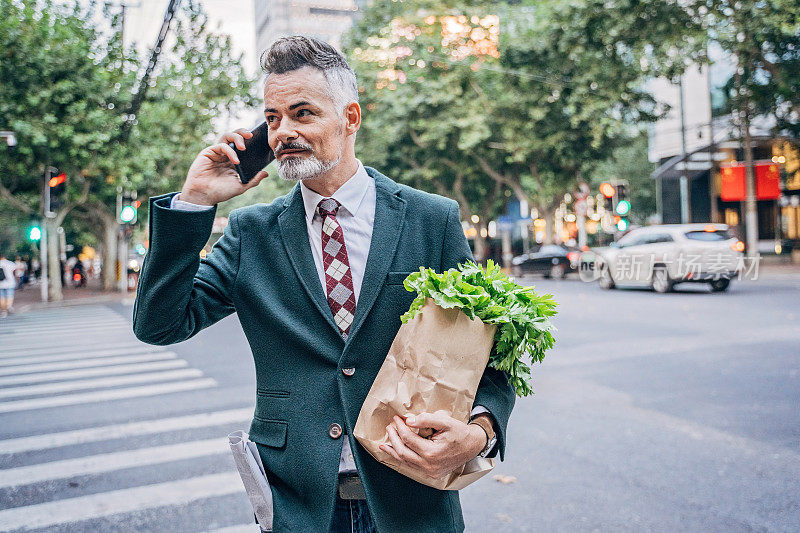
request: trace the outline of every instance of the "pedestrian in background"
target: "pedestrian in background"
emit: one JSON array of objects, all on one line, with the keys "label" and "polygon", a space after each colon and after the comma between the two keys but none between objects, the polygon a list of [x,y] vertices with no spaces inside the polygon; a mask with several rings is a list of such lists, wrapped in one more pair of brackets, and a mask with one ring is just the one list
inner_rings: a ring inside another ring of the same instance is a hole
[{"label": "pedestrian in background", "polygon": [[13,312],[13,308],[14,292],[17,285],[17,280],[15,275],[16,265],[13,261],[8,260],[5,253],[0,252],[0,318],[6,318],[9,312]]},{"label": "pedestrian in background", "polygon": [[27,264],[22,260],[21,256],[17,255],[15,262],[15,273],[18,280],[17,290],[21,290],[26,282],[27,278]]},{"label": "pedestrian in background", "polygon": [[40,280],[41,276],[41,264],[38,257],[34,257],[31,262],[31,271],[33,275],[36,280]]}]

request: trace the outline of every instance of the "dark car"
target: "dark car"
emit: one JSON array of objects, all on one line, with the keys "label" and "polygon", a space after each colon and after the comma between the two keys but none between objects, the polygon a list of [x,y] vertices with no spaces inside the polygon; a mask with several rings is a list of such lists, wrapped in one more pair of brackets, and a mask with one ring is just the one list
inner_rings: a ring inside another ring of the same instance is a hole
[{"label": "dark car", "polygon": [[515,257],[512,261],[512,271],[514,276],[518,277],[530,274],[540,274],[547,278],[561,279],[568,273],[578,271],[581,252],[576,249],[568,248],[561,245],[542,245],[538,250]]}]

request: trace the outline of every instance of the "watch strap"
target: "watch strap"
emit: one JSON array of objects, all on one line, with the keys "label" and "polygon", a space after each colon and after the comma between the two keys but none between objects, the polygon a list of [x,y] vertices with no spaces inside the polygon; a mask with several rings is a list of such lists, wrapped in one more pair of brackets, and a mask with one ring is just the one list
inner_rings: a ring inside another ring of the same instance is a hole
[{"label": "watch strap", "polygon": [[496,441],[496,437],[492,422],[488,416],[477,415],[469,421],[469,424],[474,424],[479,426],[486,433],[487,439],[487,444],[482,450],[479,455],[484,456]]}]

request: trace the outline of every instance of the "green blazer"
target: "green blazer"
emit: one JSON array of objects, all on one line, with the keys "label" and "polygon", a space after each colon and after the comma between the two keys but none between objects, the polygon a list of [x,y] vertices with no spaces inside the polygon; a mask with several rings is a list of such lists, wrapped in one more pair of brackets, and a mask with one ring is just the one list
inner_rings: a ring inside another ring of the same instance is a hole
[{"label": "green blazer", "polygon": [[[400,318],[415,297],[401,285],[406,276],[424,266],[440,272],[472,258],[455,201],[398,184],[370,167],[365,168],[376,184],[376,207],[373,233],[362,286],[348,340],[340,336],[318,276],[309,243],[300,186],[269,204],[257,204],[232,211],[225,232],[202,261],[198,255],[210,236],[216,209],[194,212],[168,209],[173,193],[150,198],[150,248],[143,265],[134,308],[133,329],[139,340],[161,346],[182,341],[236,311],[254,356],[257,383],[255,412],[248,434],[257,444],[273,491],[275,532],[328,532],[333,518],[343,438],[329,437],[329,426],[335,422],[345,428],[366,493],[368,506],[380,532],[461,532],[464,528],[458,491],[441,491],[420,484],[375,461],[351,435],[361,407],[401,323]],[[506,427],[516,396],[503,373],[486,368],[474,402],[489,409],[497,422],[498,443],[491,454],[504,456]],[[342,368],[355,368],[354,375],[344,375]]]}]

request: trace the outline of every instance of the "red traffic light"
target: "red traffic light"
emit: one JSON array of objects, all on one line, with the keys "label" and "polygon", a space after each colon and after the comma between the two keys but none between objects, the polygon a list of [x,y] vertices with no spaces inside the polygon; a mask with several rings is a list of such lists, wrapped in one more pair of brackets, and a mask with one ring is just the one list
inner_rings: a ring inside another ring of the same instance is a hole
[{"label": "red traffic light", "polygon": [[600,185],[599,190],[606,198],[610,198],[614,196],[615,192],[615,187],[611,183],[605,182]]},{"label": "red traffic light", "polygon": [[50,178],[48,183],[49,187],[53,188],[66,182],[66,174],[63,172],[59,174]]}]

